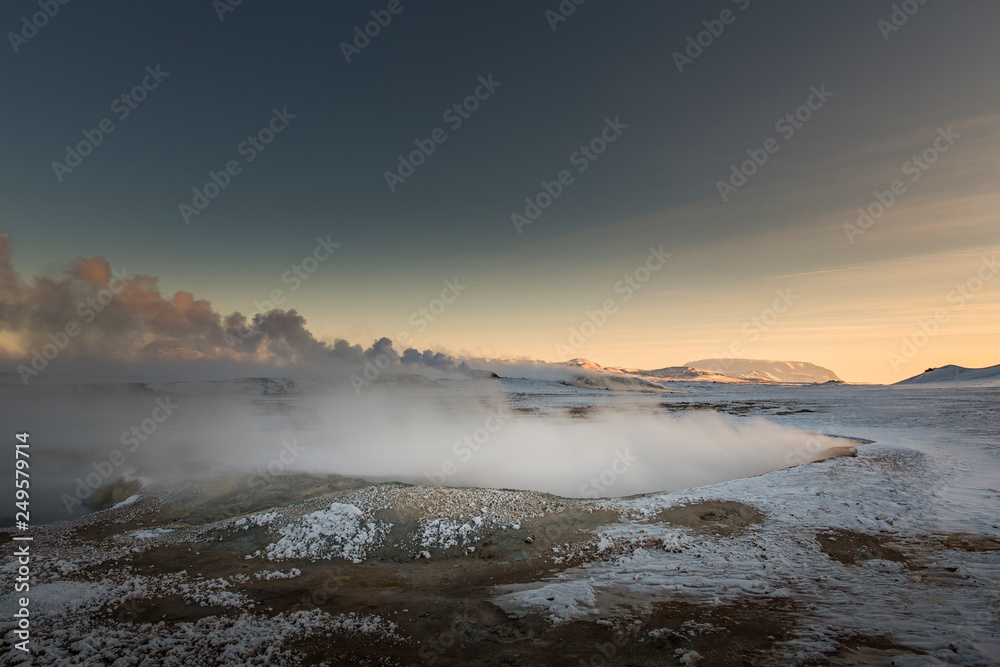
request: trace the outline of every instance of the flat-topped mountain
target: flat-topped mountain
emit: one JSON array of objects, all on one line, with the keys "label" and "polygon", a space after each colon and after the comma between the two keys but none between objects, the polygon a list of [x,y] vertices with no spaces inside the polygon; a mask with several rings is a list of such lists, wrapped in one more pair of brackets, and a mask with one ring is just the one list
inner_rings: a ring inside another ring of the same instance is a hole
[{"label": "flat-topped mountain", "polygon": [[807,383],[840,382],[841,380],[833,371],[808,362],[737,359],[705,359],[696,361],[688,362],[686,366],[727,376],[738,380],[790,383]]}]

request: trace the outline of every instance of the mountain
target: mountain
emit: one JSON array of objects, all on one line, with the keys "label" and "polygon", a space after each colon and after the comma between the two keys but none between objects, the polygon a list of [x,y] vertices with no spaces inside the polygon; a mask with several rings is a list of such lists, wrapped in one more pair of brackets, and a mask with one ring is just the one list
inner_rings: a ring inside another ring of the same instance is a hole
[{"label": "mountain", "polygon": [[689,362],[685,366],[715,373],[738,380],[783,383],[810,383],[841,382],[840,378],[831,370],[806,362],[735,359],[705,359]]},{"label": "mountain", "polygon": [[663,382],[685,381],[690,382],[714,382],[733,383],[739,380],[718,373],[681,366],[649,370],[631,368],[605,367],[595,362],[585,359],[577,358],[557,365],[566,366],[595,373],[629,376],[633,376],[644,381]]},{"label": "mountain", "polygon": [[972,369],[954,365],[948,365],[942,367],[929,369],[921,374],[896,383],[896,385],[910,386],[915,385],[985,387],[1000,386],[1000,365],[977,369]]},{"label": "mountain", "polygon": [[734,384],[751,383],[807,383],[842,382],[834,372],[810,363],[777,361],[712,359],[693,362],[680,366],[648,370],[627,368],[607,367],[586,359],[577,358],[557,365],[601,376],[620,376],[644,383],[649,382],[660,384],[674,382],[704,382]]}]

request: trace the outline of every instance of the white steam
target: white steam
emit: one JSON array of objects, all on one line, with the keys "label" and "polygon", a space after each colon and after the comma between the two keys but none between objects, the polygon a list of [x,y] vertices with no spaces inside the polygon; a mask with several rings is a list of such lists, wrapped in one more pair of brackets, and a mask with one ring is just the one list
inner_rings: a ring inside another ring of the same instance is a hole
[{"label": "white steam", "polygon": [[257,383],[193,383],[40,388],[2,387],[4,422],[32,433],[34,505],[45,521],[76,517],[82,507],[66,508],[67,497],[85,500],[89,491],[131,472],[167,484],[223,472],[246,473],[249,487],[259,487],[281,473],[306,472],[423,484],[536,490],[571,497],[611,497],[695,487],[772,471],[823,457],[845,442],[772,423],[760,418],[736,418],[709,411],[665,415],[658,395],[570,390],[555,383],[542,383],[549,390],[525,394],[497,380],[466,380],[440,386],[373,386],[359,396],[353,392],[313,389],[291,396],[247,396],[247,387]]}]

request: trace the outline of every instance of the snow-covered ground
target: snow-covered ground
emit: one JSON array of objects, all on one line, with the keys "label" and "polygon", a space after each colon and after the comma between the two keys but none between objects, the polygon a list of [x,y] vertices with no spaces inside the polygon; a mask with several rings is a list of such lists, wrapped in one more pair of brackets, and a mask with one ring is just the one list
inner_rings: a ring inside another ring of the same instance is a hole
[{"label": "snow-covered ground", "polygon": [[[319,664],[323,645],[341,659],[384,664],[470,664],[470,655],[516,652],[526,664],[546,664],[543,638],[559,643],[559,656],[602,656],[610,664],[703,664],[715,664],[744,603],[782,620],[783,630],[763,629],[747,661],[758,664],[1000,665],[1000,389],[983,388],[678,384],[679,393],[616,392],[510,379],[500,383],[510,411],[560,428],[599,419],[605,410],[630,415],[717,412],[736,426],[765,422],[787,430],[854,438],[857,455],[798,465],[711,485],[624,498],[566,500],[541,493],[345,482],[296,494],[280,487],[280,475],[240,495],[227,486],[225,511],[197,506],[198,490],[179,481],[150,486],[103,511],[71,522],[39,527],[34,547],[33,626],[37,665],[89,659],[95,664],[193,664]],[[0,664],[18,664],[24,657],[11,645],[15,595],[0,595],[0,625],[7,634]],[[610,659],[588,635],[612,630],[626,637]],[[0,568],[2,591],[12,591],[18,563],[7,554]],[[474,621],[454,621],[459,598],[477,606]],[[261,412],[275,425],[288,417],[264,405]],[[728,659],[750,649],[733,638]]]},{"label": "snow-covered ground", "polygon": [[948,365],[939,368],[929,369],[920,375],[911,377],[896,384],[900,386],[926,386],[931,385],[957,387],[1000,387],[1000,365],[976,369],[952,365]]},{"label": "snow-covered ground", "polygon": [[[758,529],[718,545],[690,540],[684,530],[639,521],[604,530],[607,546],[653,538],[670,544],[671,550],[639,548],[623,556],[570,570],[543,586],[506,594],[498,599],[505,609],[517,612],[542,609],[555,620],[603,616],[602,593],[615,600],[623,589],[648,602],[684,595],[713,605],[742,596],[795,599],[806,611],[807,625],[779,657],[791,662],[823,658],[844,634],[888,634],[904,645],[926,652],[926,656],[892,664],[1000,664],[1000,559],[997,552],[969,552],[941,549],[937,534],[964,533],[1000,537],[1000,446],[997,429],[1000,392],[898,394],[889,390],[849,388],[823,391],[831,412],[795,417],[799,425],[819,429],[839,429],[877,441],[851,459],[838,459],[678,493],[648,496],[613,504],[639,519],[667,507],[710,499],[734,500],[754,506],[768,517]],[[900,563],[874,558],[849,566],[827,557],[815,535],[829,528],[888,535],[903,548],[929,561],[917,576]],[[788,396],[782,388],[755,395]]]}]

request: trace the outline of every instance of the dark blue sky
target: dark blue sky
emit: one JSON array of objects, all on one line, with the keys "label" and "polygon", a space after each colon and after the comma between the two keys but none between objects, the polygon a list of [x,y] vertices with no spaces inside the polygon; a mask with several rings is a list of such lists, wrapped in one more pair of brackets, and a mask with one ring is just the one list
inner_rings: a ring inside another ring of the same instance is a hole
[{"label": "dark blue sky", "polygon": [[[912,149],[925,146],[938,126],[969,124],[997,113],[997,29],[1000,6],[987,0],[927,3],[886,42],[876,22],[891,15],[892,2],[614,2],[587,0],[553,32],[544,14],[559,2],[402,2],[403,11],[348,65],[339,46],[385,2],[280,3],[245,0],[220,21],[211,1],[114,3],[70,1],[15,54],[8,39],[1,49],[0,227],[12,235],[17,269],[27,275],[50,273],[76,256],[102,255],[114,265],[160,276],[165,290],[187,289],[225,309],[252,311],[251,301],[268,292],[287,266],[308,254],[318,234],[342,244],[336,266],[325,267],[295,304],[324,335],[364,335],[401,320],[445,279],[458,272],[480,285],[495,285],[489,302],[510,312],[503,321],[523,321],[535,310],[522,310],[525,277],[544,284],[529,299],[539,311],[586,300],[608,277],[631,268],[654,241],[692,258],[709,245],[720,263],[711,273],[681,272],[668,292],[748,284],[765,276],[909,257],[932,250],[965,249],[995,242],[982,225],[943,239],[903,233],[840,257],[828,241],[813,239],[803,251],[804,225],[818,235],[831,226],[826,213],[848,216],[885,180],[874,164],[893,172]],[[774,131],[775,121],[805,102],[811,87],[824,84],[836,95],[727,205],[720,201],[716,182]],[[629,127],[535,224],[516,235],[509,217],[568,165],[570,153],[599,134],[606,117],[619,117]],[[297,117],[189,226],[177,207],[237,154],[239,142],[266,125],[275,106]],[[157,64],[170,75],[73,171],[59,183],[50,164],[111,112],[108,106]],[[502,85],[392,194],[382,174],[443,122],[441,112],[473,92],[482,74]],[[727,8],[736,18],[681,75],[671,55]],[[0,28],[19,32],[22,17],[40,11],[36,2],[13,0],[0,7]],[[744,252],[788,243],[781,262],[740,267]],[[451,345],[476,328],[468,322],[433,338]],[[511,330],[509,353],[543,355],[520,344],[525,332]],[[576,305],[553,328],[573,322]],[[464,343],[497,347],[497,341]]]}]

